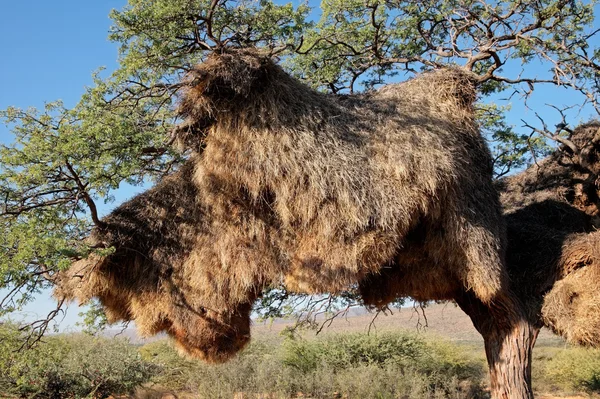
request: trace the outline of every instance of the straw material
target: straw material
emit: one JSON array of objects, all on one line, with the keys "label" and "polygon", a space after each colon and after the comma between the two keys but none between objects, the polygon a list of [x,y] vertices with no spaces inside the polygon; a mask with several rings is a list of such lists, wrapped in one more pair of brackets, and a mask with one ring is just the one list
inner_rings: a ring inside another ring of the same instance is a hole
[{"label": "straw material", "polygon": [[506,287],[507,276],[503,267],[504,225],[497,193],[492,184],[490,154],[473,121],[474,88],[467,74],[451,69],[422,75],[410,81],[361,95],[334,96],[316,92],[284,72],[279,66],[256,50],[241,50],[213,55],[188,76],[180,110],[190,128],[179,134],[179,144],[195,153],[179,171],[117,209],[104,219],[109,227],[104,231],[96,231],[90,241],[116,247],[114,254],[76,261],[62,276],[56,295],[85,301],[98,296],[112,320],[133,320],[145,335],[165,331],[190,355],[213,361],[224,361],[248,342],[251,306],[265,288],[284,282],[289,290],[308,293],[339,292],[402,264],[404,279],[425,298],[452,297],[457,290],[471,290],[486,304]]}]

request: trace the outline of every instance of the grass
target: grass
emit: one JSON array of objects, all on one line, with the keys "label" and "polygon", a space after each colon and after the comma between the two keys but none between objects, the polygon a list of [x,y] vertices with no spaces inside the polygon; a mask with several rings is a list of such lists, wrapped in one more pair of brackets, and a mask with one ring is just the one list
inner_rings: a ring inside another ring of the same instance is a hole
[{"label": "grass", "polygon": [[[176,392],[178,399],[207,398],[262,399],[297,398],[326,399],[471,398],[489,398],[487,391],[488,379],[482,342],[460,332],[440,338],[441,325],[437,330],[437,335],[402,331],[395,326],[370,334],[360,333],[344,325],[316,336],[282,335],[255,329],[252,343],[237,357],[224,365],[211,365],[181,357],[166,339],[138,347],[124,340],[95,338],[78,334],[52,336],[33,351],[21,353],[13,351],[19,342],[18,331],[6,324],[0,331],[0,396],[41,398],[60,397],[105,397],[101,392],[127,393],[151,378],[137,393],[136,399],[170,398],[165,392]],[[533,362],[533,385],[538,396],[590,395],[600,399],[600,350],[566,346],[561,340],[544,333],[535,348]],[[52,397],[51,388],[58,394]]]},{"label": "grass", "polygon": [[179,358],[167,342],[162,341],[146,345],[141,349],[143,359],[162,368],[164,372],[155,379],[156,383],[174,390],[190,392],[197,398],[232,398],[241,392],[253,395],[269,394],[271,398],[288,398],[303,395],[311,398],[384,399],[391,398],[477,398],[486,396],[483,387],[485,371],[483,359],[473,356],[462,348],[446,342],[434,342],[415,335],[403,333],[388,333],[377,335],[355,334],[337,334],[318,339],[288,338],[277,346],[271,341],[256,340],[238,357],[224,365],[209,365]]},{"label": "grass", "polygon": [[[156,384],[176,392],[188,392],[190,398],[313,398],[376,399],[409,398],[488,398],[488,379],[483,349],[480,343],[457,344],[437,336],[399,332],[386,332],[377,335],[335,333],[308,339],[296,336],[280,339],[265,337],[257,339],[239,356],[224,365],[208,365],[197,361],[182,359],[166,340],[145,345],[140,350],[144,360],[160,367],[162,371],[154,380]],[[561,340],[541,340],[534,351],[533,366],[533,383],[536,394],[600,396],[600,350],[566,346]]]},{"label": "grass", "polygon": [[19,349],[22,345],[24,336],[16,324],[0,324],[0,397],[40,399],[71,398],[104,398],[112,394],[132,394],[136,388],[149,380],[151,376],[160,371],[153,364],[143,361],[137,348],[125,339],[111,339],[79,334],[64,334],[45,337],[44,341],[29,350]]},{"label": "grass", "polygon": [[583,392],[590,394],[595,393],[600,393],[600,350],[560,345],[562,346],[540,346],[535,348],[532,367],[532,373],[534,389],[539,392],[561,394],[577,394]]}]

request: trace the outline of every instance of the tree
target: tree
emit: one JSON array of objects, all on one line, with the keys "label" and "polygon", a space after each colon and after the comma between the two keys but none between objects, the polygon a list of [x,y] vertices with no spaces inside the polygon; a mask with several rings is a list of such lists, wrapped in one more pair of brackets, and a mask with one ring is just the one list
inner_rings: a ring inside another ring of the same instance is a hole
[{"label": "tree", "polygon": [[[125,9],[111,13],[114,24],[109,37],[120,45],[120,67],[105,79],[95,76],[95,83],[72,110],[59,103],[50,103],[41,111],[10,108],[1,112],[0,116],[14,128],[15,144],[0,148],[1,244],[0,263],[1,286],[9,291],[0,303],[3,315],[15,311],[44,288],[52,285],[55,272],[93,251],[111,251],[88,247],[83,240],[93,226],[103,226],[94,203],[100,198],[108,198],[121,182],[137,183],[162,176],[178,166],[186,156],[171,149],[178,130],[187,128],[175,118],[175,100],[185,74],[209,53],[223,47],[258,46],[281,58],[287,69],[320,90],[343,94],[360,91],[425,70],[456,64],[477,74],[481,96],[480,121],[494,148],[497,173],[502,176],[544,153],[556,142],[568,144],[563,135],[568,111],[559,107],[561,128],[554,129],[541,119],[530,123],[523,133],[508,127],[502,105],[494,101],[500,92],[527,100],[535,88],[544,85],[562,86],[580,94],[582,104],[599,113],[598,96],[599,49],[589,45],[598,37],[593,27],[595,2],[555,0],[490,2],[470,0],[446,1],[323,1],[319,21],[310,21],[310,7],[246,1],[132,0]],[[48,319],[33,325],[39,336],[46,330]],[[544,70],[543,74],[530,72]]]}]

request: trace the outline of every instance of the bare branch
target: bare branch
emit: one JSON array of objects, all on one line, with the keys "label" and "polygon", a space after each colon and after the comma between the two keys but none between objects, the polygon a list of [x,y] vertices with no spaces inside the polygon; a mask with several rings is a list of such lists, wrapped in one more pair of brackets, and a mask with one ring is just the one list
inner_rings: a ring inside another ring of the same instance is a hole
[{"label": "bare branch", "polygon": [[65,314],[63,307],[66,299],[62,299],[57,302],[56,308],[49,312],[47,316],[43,319],[37,320],[21,327],[20,330],[29,332],[20,348],[16,349],[19,351],[31,348],[43,339],[44,336],[52,321],[60,314]]},{"label": "bare branch", "polygon": [[75,181],[77,186],[87,205],[90,211],[92,220],[97,227],[101,229],[105,229],[107,227],[106,223],[99,219],[97,208],[94,201],[89,194],[86,189],[86,185],[83,184],[79,176],[69,161],[65,157],[65,164],[67,168],[71,174],[71,176]]}]

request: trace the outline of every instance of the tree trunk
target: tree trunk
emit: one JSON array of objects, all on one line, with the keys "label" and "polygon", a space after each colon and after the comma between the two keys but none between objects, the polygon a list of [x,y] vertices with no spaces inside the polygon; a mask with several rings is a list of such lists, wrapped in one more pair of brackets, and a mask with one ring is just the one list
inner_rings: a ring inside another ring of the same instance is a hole
[{"label": "tree trunk", "polygon": [[539,330],[535,325],[528,320],[521,304],[518,300],[505,296],[496,299],[488,308],[473,295],[465,293],[462,297],[456,300],[457,304],[469,315],[475,327],[484,337],[486,355],[490,372],[491,394],[493,399],[523,399],[534,398],[531,386],[531,362],[532,352]]},{"label": "tree trunk", "polygon": [[498,329],[493,330],[484,336],[486,355],[490,371],[491,392],[494,399],[523,398],[533,398],[531,387],[531,362],[532,350],[536,340],[538,331],[525,320],[517,321],[511,330]]}]

